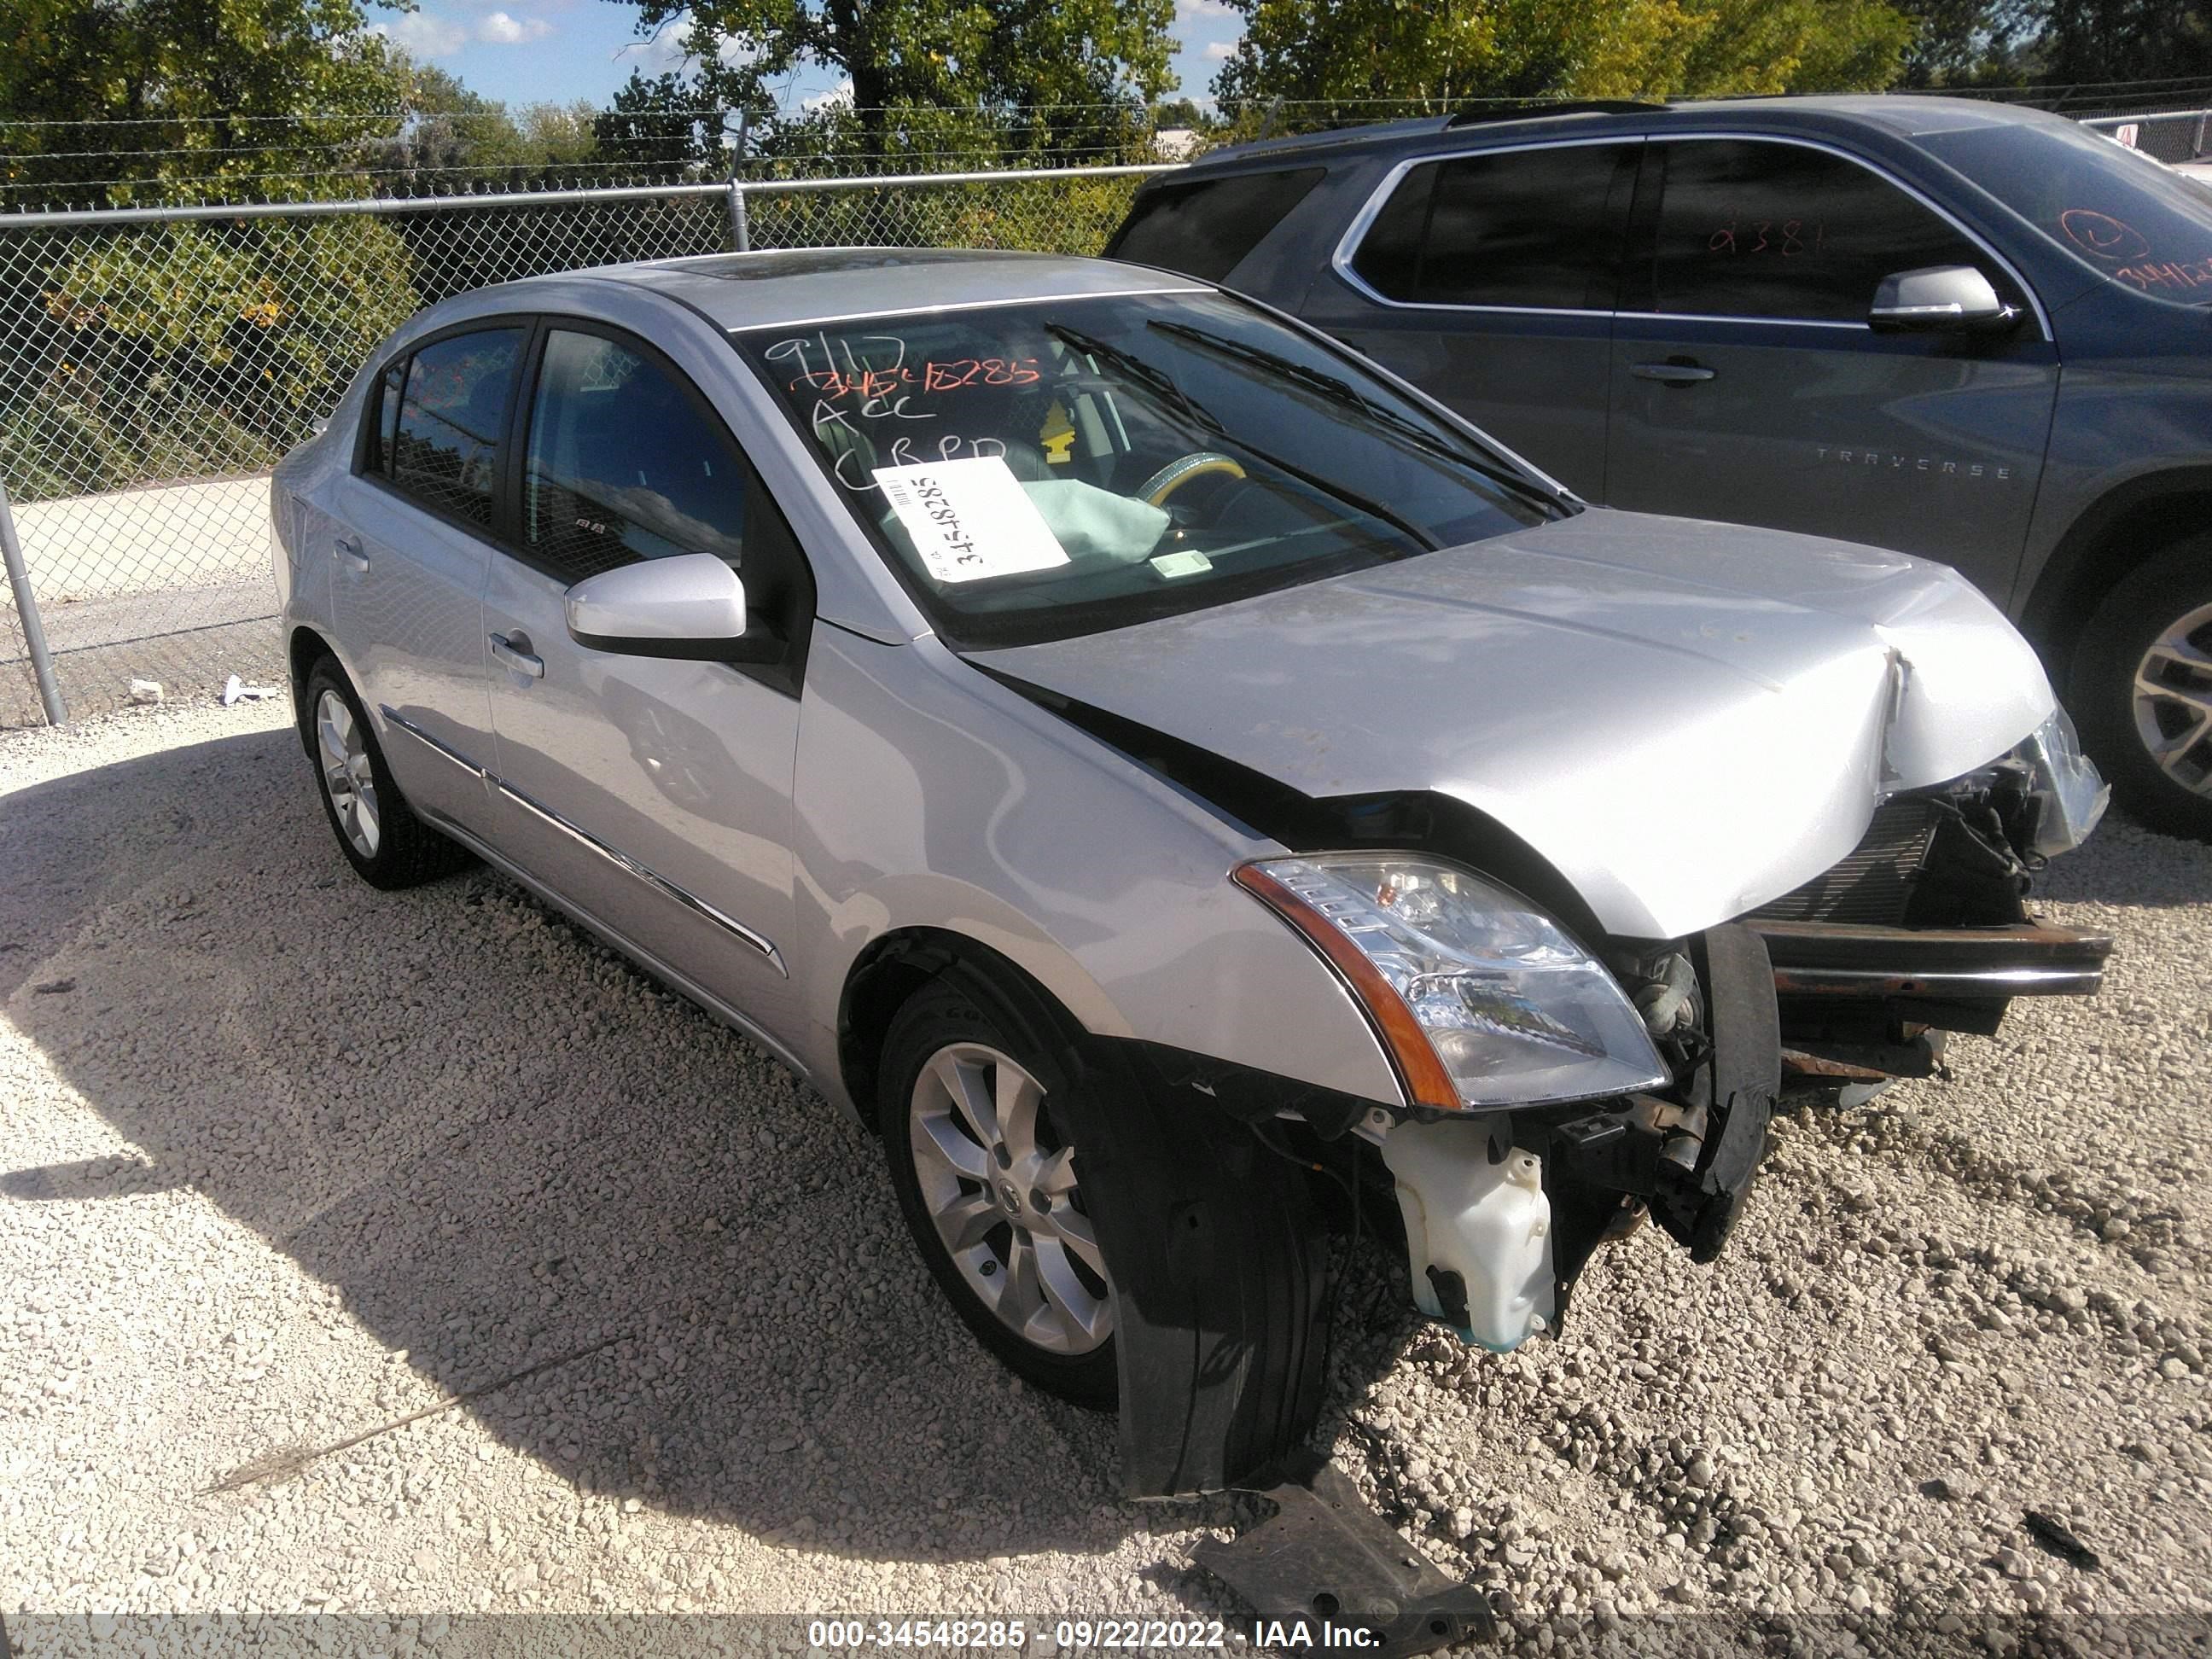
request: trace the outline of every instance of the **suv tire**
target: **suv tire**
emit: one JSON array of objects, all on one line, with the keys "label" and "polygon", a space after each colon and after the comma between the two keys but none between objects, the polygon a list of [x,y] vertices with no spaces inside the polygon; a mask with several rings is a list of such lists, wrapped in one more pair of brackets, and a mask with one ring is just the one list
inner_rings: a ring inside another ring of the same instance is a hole
[{"label": "suv tire", "polygon": [[2122,804],[2145,825],[2168,834],[2212,842],[2212,536],[2178,544],[2134,570],[2104,597],[2087,623],[2071,672],[2069,704],[2089,753],[2106,773]]}]

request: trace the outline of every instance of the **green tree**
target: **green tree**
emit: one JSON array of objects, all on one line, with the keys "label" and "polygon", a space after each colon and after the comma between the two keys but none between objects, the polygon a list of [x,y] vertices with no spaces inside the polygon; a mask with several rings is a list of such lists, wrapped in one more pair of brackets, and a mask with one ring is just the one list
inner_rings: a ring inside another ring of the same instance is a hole
[{"label": "green tree", "polygon": [[683,27],[699,101],[738,109],[762,99],[771,79],[805,67],[828,70],[851,82],[851,124],[872,151],[906,149],[911,135],[938,133],[930,118],[944,112],[982,112],[1025,148],[1094,151],[1126,140],[1126,130],[1142,127],[1142,108],[1170,87],[1173,0],[612,0],[636,6],[641,36]]},{"label": "green tree", "polygon": [[2069,85],[2212,75],[2212,7],[2203,0],[2045,0],[2035,46],[2037,80]]},{"label": "green tree", "polygon": [[0,0],[0,27],[9,46],[0,56],[0,159],[13,201],[103,199],[117,204],[140,198],[231,200],[261,195],[324,196],[365,193],[368,183],[338,158],[368,135],[390,131],[399,99],[399,62],[358,0]]},{"label": "green tree", "polygon": [[1440,108],[1477,99],[1562,97],[1638,98],[1881,88],[1896,78],[1914,26],[1886,0],[1229,0],[1245,18],[1246,33],[1213,83],[1218,98],[1250,119],[1261,102],[1279,97],[1299,106],[1334,100],[1418,100]]},{"label": "green tree", "polygon": [[722,117],[706,92],[694,88],[672,71],[649,80],[634,68],[628,82],[616,94],[611,106],[593,118],[595,154],[600,161],[618,164],[616,170],[626,176],[665,183],[700,173],[710,158],[719,156]]}]

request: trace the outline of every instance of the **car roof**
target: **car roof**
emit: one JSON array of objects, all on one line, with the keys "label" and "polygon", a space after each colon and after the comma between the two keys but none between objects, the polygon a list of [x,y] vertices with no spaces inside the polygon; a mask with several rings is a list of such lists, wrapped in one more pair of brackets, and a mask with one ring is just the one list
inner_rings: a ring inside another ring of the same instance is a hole
[{"label": "car roof", "polygon": [[1447,139],[1472,149],[1490,142],[1517,143],[1554,137],[1662,133],[1672,126],[1759,129],[1796,126],[1813,131],[1872,124],[1903,138],[1967,127],[2065,121],[2065,118],[1980,99],[1932,94],[1839,94],[1693,100],[1662,105],[1595,102],[1549,106],[1476,106],[1464,112],[1244,143],[1210,152],[1192,164],[1194,174],[1252,165],[1270,166],[1381,149],[1420,153]]},{"label": "car roof", "polygon": [[[660,293],[690,307],[720,326],[733,330],[799,326],[879,316],[1080,296],[1210,289],[1212,285],[1126,264],[1072,256],[1025,252],[935,249],[844,248],[788,250],[712,255],[601,267],[575,275],[623,283]],[[501,290],[508,301],[526,303],[532,283],[550,278],[518,281]]]}]

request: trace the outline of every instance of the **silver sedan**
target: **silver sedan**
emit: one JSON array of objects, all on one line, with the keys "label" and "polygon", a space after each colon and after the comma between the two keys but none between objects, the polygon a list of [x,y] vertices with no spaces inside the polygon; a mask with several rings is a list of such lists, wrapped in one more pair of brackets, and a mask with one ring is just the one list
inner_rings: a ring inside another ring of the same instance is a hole
[{"label": "silver sedan", "polygon": [[836,1107],[878,1127],[915,1243],[963,1321],[1025,1378],[1121,1414],[1124,1483],[1139,1494],[1218,1488],[1272,1462],[1312,1426],[1322,1369],[1331,1227],[1384,1236],[1422,1312],[1497,1350],[1555,1329],[1591,1250],[1646,1219],[1709,1258],[1747,1197],[1784,1076],[1865,1085],[1931,1064],[1945,1030],[1992,1030],[2012,995],[2094,991],[2107,942],[2037,925],[2022,904],[2033,870],[2088,832],[2104,799],[2031,652],[1995,609],[1945,568],[1838,542],[1595,510],[1415,391],[1310,330],[1204,283],[1122,264],[1037,256],[860,251],[713,257],[533,279],[447,301],[393,335],[275,482],[276,557],[301,736],[342,854],[368,882],[404,887],[478,858],[508,873],[777,1056]]}]

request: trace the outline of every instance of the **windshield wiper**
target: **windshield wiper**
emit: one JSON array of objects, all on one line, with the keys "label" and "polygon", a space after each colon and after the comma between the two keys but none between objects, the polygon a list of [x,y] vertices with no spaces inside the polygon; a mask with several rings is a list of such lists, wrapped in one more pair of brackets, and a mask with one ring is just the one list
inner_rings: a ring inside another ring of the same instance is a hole
[{"label": "windshield wiper", "polygon": [[1547,507],[1559,507],[1562,495],[1536,482],[1502,462],[1485,460],[1447,441],[1396,411],[1366,396],[1348,382],[1316,368],[1297,362],[1259,348],[1183,324],[1153,319],[1146,326],[1236,361],[1267,369],[1340,406],[1355,410],[1427,453],[1474,470],[1516,494]]},{"label": "windshield wiper", "polygon": [[1382,503],[1317,475],[1240,436],[1232,438],[1222,422],[1155,366],[1119,348],[1061,325],[1048,324],[1047,331],[1077,351],[1113,367],[1150,390],[1197,425],[1322,493],[1395,529],[1426,551],[1436,551],[1442,544],[1435,537]]}]

